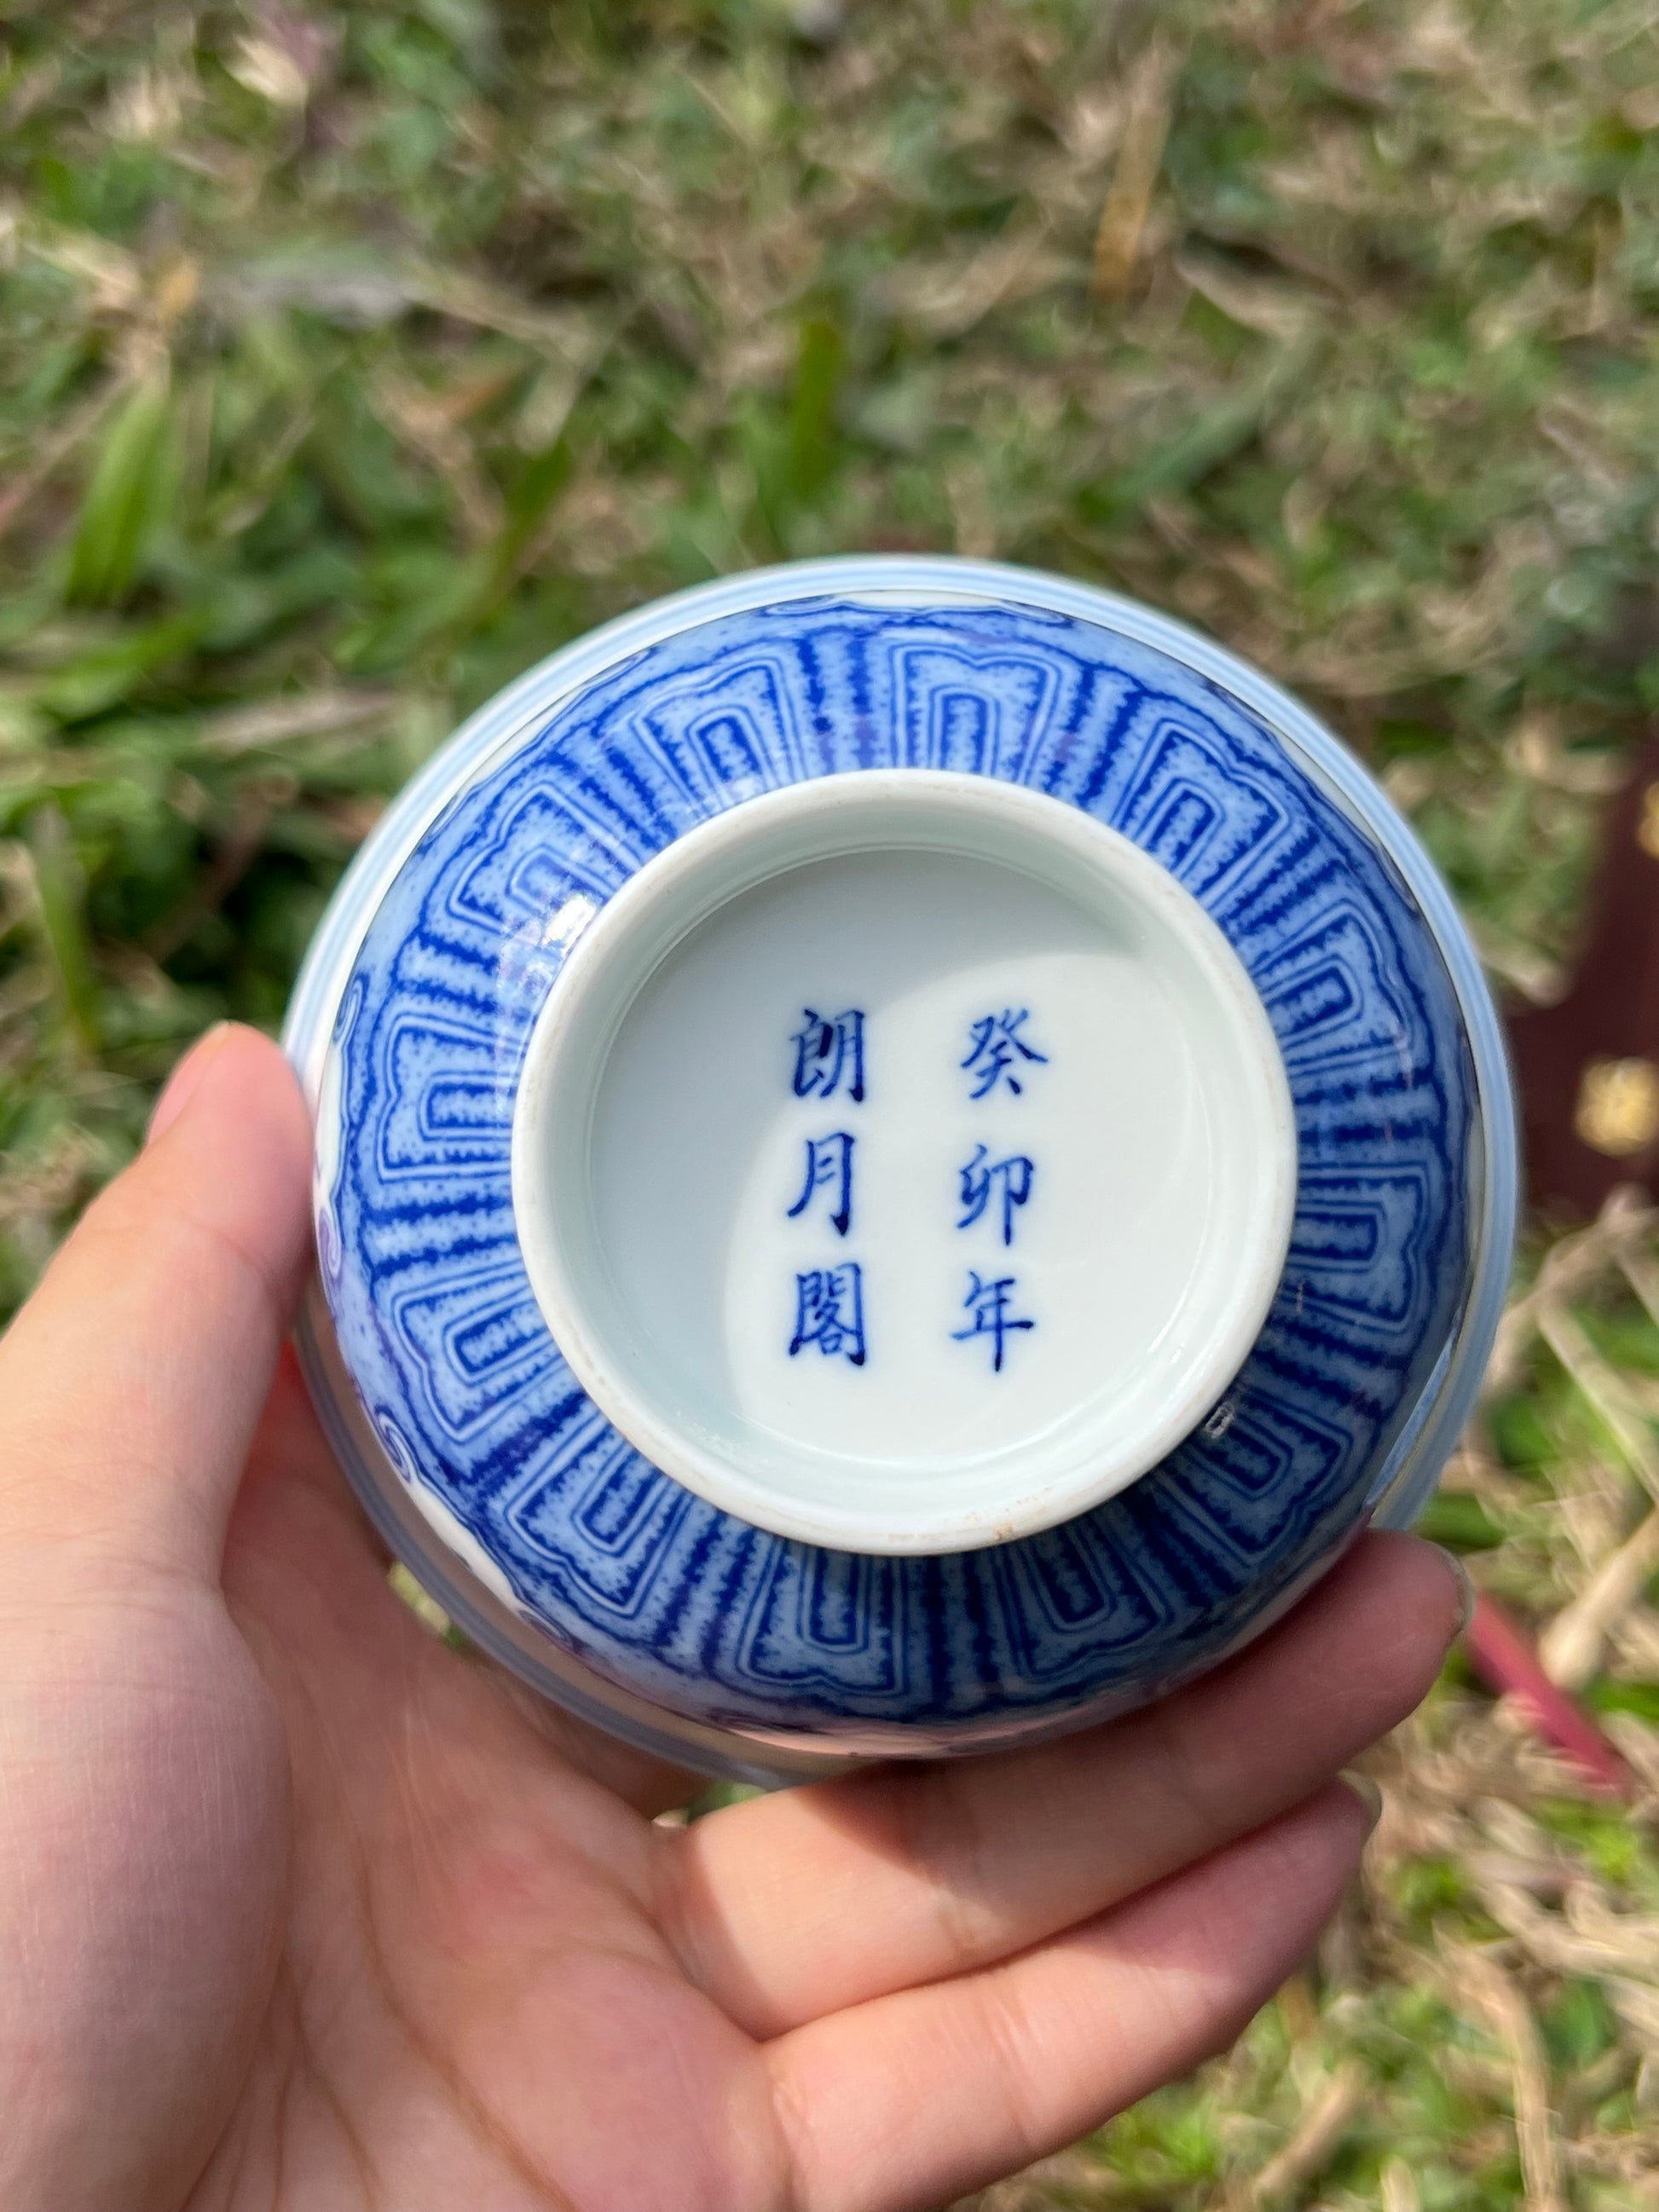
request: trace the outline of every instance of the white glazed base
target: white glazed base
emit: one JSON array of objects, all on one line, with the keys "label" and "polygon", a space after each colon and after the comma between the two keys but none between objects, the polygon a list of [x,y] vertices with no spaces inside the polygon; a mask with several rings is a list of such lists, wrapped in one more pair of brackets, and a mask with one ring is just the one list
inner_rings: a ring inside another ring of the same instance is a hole
[{"label": "white glazed base", "polygon": [[1193,898],[1127,840],[1057,800],[981,777],[905,769],[836,775],[750,800],[675,842],[611,900],[572,951],[532,1040],[514,1114],[514,1194],[522,1252],[553,1337],[592,1398],[649,1459],[714,1504],[783,1535],[857,1552],[947,1552],[1007,1540],[1084,1512],[1152,1467],[1214,1406],[1259,1331],[1283,1267],[1297,1180],[1289,1089],[1266,1013],[1236,957]]}]

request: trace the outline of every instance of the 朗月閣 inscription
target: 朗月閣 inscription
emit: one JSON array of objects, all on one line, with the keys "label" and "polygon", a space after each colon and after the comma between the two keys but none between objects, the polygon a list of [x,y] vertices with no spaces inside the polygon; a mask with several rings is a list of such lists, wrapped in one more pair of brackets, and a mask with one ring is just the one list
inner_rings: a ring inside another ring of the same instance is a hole
[{"label": "\u6717\u6708\u95a3 inscription", "polygon": [[[794,1268],[789,1358],[810,1352],[863,1369],[870,1355],[864,1263],[844,1247],[854,1229],[854,1163],[860,1144],[880,1143],[882,1114],[865,1112],[859,1127],[803,1133],[800,1180],[783,1217],[819,1237],[826,1225],[843,1244],[835,1257],[815,1251],[812,1264]],[[969,1104],[1017,1112],[1034,1073],[1048,1066],[1050,1054],[1032,1039],[1030,1008],[1024,1006],[990,1010],[969,1022],[959,1066]],[[1018,1223],[1038,1182],[1038,1162],[1023,1149],[980,1140],[956,1170],[957,1232],[975,1232],[1006,1250],[1015,1244]],[[793,1096],[813,1103],[836,1099],[865,1109],[867,1026],[864,1009],[848,1008],[829,1017],[804,1006],[800,1027],[793,1033]],[[981,1346],[995,1375],[1004,1372],[1013,1340],[1038,1328],[1014,1272],[994,1273],[970,1266],[952,1319],[967,1321],[946,1330],[952,1342]],[[884,1101],[888,1119],[899,1110],[896,1100]]]}]

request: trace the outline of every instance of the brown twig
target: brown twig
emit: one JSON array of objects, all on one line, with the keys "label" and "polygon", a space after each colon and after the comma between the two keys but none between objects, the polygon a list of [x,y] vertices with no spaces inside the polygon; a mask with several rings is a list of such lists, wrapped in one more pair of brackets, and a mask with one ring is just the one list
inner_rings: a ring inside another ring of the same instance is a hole
[{"label": "brown twig", "polygon": [[1539,1655],[1546,1675],[1563,1689],[1580,1688],[1598,1671],[1608,1638],[1639,1601],[1659,1562],[1659,1510],[1649,1511],[1631,1536],[1601,1563],[1571,1601],[1557,1613],[1540,1638]]},{"label": "brown twig", "polygon": [[385,718],[401,703],[401,694],[390,690],[337,689],[280,697],[210,716],[199,726],[199,739],[205,750],[219,756],[231,756],[274,746],[294,738],[329,735]]},{"label": "brown twig", "polygon": [[1344,2061],[1312,2098],[1291,2137],[1246,2185],[1238,2201],[1251,2212],[1276,2204],[1322,2172],[1340,2143],[1359,2107],[1365,2089],[1364,2072],[1356,2061]]},{"label": "brown twig", "polygon": [[1548,2076],[1542,2041],[1535,2021],[1518,1985],[1487,1948],[1459,1945],[1447,1960],[1457,1984],[1478,2008],[1505,2053],[1510,2073],[1515,2125],[1528,2212],[1566,2212],[1560,2155],[1550,2105]]},{"label": "brown twig", "polygon": [[1130,76],[1127,92],[1127,109],[1117,161],[1094,241],[1091,289],[1097,301],[1109,304],[1125,294],[1137,259],[1160,168],[1171,114],[1180,60],[1172,46],[1156,40],[1141,55]]}]

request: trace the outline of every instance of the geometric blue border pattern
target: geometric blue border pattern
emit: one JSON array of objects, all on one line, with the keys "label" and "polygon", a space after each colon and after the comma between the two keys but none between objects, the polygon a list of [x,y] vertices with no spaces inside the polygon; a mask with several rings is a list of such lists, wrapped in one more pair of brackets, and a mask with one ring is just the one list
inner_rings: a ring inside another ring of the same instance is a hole
[{"label": "geometric blue border pattern", "polygon": [[[436,1499],[497,1565],[522,1615],[602,1677],[673,1712],[714,1726],[834,1739],[890,1725],[962,1749],[1016,1719],[1061,1722],[1142,1701],[1224,1653],[1331,1559],[1366,1516],[1382,1471],[1426,1398],[1468,1301],[1481,1142],[1474,1066],[1457,996],[1431,927],[1398,871],[1239,699],[1169,654],[1097,623],[1024,605],[878,604],[823,596],[707,620],[637,652],[562,702],[428,824],[368,922],[334,1023],[331,1176],[317,1198],[322,1279],[343,1357],[369,1419],[402,1480]],[[546,1329],[521,1265],[512,1216],[508,1146],[516,1079],[537,1014],[580,926],[653,854],[696,824],[758,793],[838,771],[911,765],[1018,781],[1083,808],[1155,857],[1205,906],[1251,974],[1278,1034],[1297,1113],[1299,1191],[1287,1267],[1263,1332],[1204,1427],[1131,1488],[1071,1523],[1003,1546],[933,1559],[848,1555],[791,1542],[717,1511],[644,1461],[580,1391]]]}]

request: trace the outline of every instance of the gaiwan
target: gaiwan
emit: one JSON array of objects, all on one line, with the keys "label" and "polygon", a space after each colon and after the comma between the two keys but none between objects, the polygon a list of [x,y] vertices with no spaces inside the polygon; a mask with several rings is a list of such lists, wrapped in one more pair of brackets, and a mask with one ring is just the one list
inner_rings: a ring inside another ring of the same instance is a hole
[{"label": "gaiwan", "polygon": [[1463,929],[1413,834],[1354,760],[1295,702],[1231,655],[1142,607],[1056,579],[956,559],[859,558],[799,564],[703,587],[647,608],[553,655],[459,730],[380,824],[326,915],[296,989],[287,1037],[315,1110],[318,1273],[301,1330],[307,1378],[349,1479],[390,1544],[468,1635],[541,1692],[633,1741],[687,1763],[764,1779],[811,1774],[866,1756],[964,1754],[1072,1729],[1152,1698],[1232,1650],[1281,1613],[1369,1522],[1409,1523],[1466,1419],[1500,1310],[1516,1211],[1512,1109],[1495,1018]]}]

